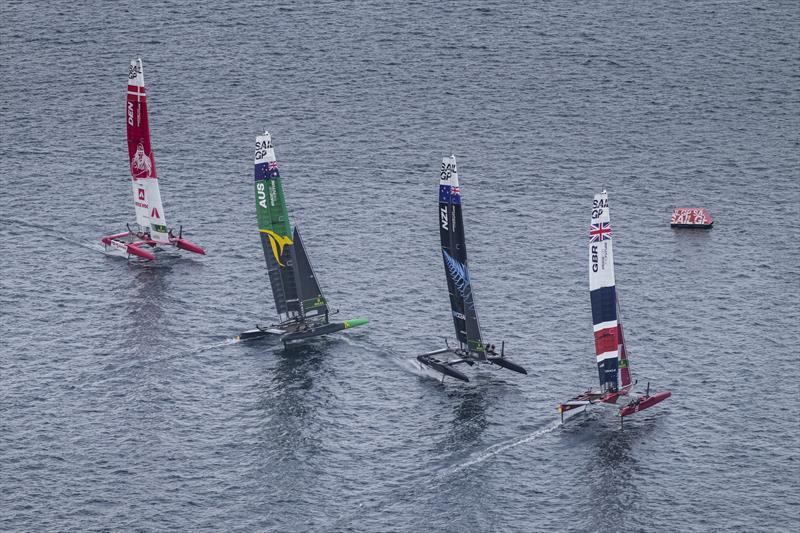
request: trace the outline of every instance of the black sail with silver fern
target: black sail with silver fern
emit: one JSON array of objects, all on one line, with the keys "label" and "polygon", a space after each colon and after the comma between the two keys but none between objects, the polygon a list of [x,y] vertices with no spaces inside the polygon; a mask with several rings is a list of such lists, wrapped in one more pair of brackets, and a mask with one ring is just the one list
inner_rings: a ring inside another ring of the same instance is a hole
[{"label": "black sail with silver fern", "polygon": [[451,304],[451,311],[458,341],[481,358],[486,358],[473,296],[467,261],[467,255],[462,217],[461,199],[455,157],[443,158],[440,175],[439,196],[439,223],[442,253]]}]

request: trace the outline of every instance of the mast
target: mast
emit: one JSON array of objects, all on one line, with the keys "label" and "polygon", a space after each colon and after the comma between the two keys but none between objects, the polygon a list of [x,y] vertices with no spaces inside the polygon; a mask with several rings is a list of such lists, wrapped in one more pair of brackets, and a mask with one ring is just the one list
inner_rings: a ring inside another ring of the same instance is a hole
[{"label": "mast", "polygon": [[328,322],[329,309],[327,302],[318,283],[315,273],[308,257],[298,228],[295,226],[293,236],[293,250],[295,277],[297,284],[301,312],[304,319],[319,317],[324,317],[324,323]]},{"label": "mast", "polygon": [[462,215],[461,199],[455,155],[443,158],[440,174],[439,191],[439,220],[441,247],[451,304],[451,311],[458,340],[461,345],[466,346],[469,351],[477,353],[480,359],[486,358],[473,296],[467,261],[467,255]]},{"label": "mast", "polygon": [[130,61],[126,102],[126,124],[129,158],[137,223],[143,231],[149,231],[151,238],[156,241],[169,242],[164,210],[161,200],[155,164],[151,146],[145,86],[141,58]]},{"label": "mast", "polygon": [[280,176],[269,131],[256,137],[255,158],[255,192],[257,219],[262,246],[277,311],[281,320],[296,317],[300,312],[295,280],[292,248],[293,244],[291,229]]},{"label": "mast", "polygon": [[616,295],[611,230],[607,193],[604,191],[594,196],[592,207],[589,246],[589,271],[590,293],[596,354],[601,391],[616,391],[618,387],[619,353],[617,301]]}]

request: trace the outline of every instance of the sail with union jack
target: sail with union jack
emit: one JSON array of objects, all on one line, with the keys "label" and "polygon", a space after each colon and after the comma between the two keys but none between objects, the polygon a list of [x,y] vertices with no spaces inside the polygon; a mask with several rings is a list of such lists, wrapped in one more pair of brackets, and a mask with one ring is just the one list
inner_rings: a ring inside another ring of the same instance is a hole
[{"label": "sail with union jack", "polygon": [[597,365],[601,387],[604,392],[619,389],[620,351],[621,337],[619,327],[618,306],[615,280],[610,218],[607,192],[603,192],[594,196],[591,213],[589,248],[589,266],[590,292]]},{"label": "sail with union jack", "polygon": [[611,229],[610,222],[601,222],[596,224],[592,223],[590,227],[590,243],[599,242],[607,239],[610,240],[612,231]]}]

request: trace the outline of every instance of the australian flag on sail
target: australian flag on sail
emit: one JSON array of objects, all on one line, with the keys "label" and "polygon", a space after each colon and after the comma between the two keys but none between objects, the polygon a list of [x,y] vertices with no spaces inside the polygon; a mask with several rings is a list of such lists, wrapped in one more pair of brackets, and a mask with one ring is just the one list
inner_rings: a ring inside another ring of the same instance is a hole
[{"label": "australian flag on sail", "polygon": [[590,229],[590,243],[598,242],[610,239],[612,231],[611,229],[610,222],[601,222],[599,223],[592,223]]},{"label": "australian flag on sail", "polygon": [[447,203],[460,204],[460,189],[458,186],[444,185],[440,185],[439,190],[439,203]]},{"label": "australian flag on sail", "polygon": [[279,174],[278,165],[276,161],[269,161],[264,163],[259,163],[255,165],[255,181],[273,179],[279,178]]}]

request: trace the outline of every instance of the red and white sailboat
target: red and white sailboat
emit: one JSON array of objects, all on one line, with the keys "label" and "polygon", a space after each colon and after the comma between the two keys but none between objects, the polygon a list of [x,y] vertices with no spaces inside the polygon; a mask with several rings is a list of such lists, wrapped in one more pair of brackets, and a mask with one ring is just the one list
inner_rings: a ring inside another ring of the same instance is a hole
[{"label": "red and white sailboat", "polygon": [[131,255],[150,260],[155,260],[154,250],[158,247],[172,246],[198,254],[206,254],[202,248],[182,238],[182,226],[176,236],[174,230],[167,227],[164,210],[160,195],[155,163],[151,147],[148,120],[146,96],[141,59],[131,60],[128,76],[126,107],[127,137],[136,217],[136,224],[128,226],[128,232],[103,237],[101,240],[106,250],[130,257]]},{"label": "red and white sailboat", "polygon": [[616,292],[610,218],[607,192],[594,195],[591,219],[589,246],[589,273],[591,302],[597,363],[601,390],[589,390],[557,406],[562,422],[568,417],[584,411],[590,406],[596,404],[617,407],[621,418],[648,408],[671,396],[671,391],[662,391],[650,396],[649,382],[645,393],[631,392],[634,385],[631,376],[628,356],[619,312],[620,308]]}]

